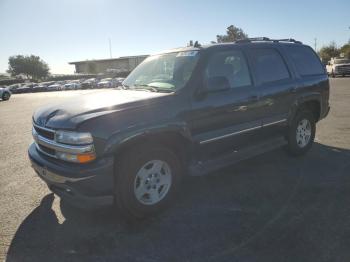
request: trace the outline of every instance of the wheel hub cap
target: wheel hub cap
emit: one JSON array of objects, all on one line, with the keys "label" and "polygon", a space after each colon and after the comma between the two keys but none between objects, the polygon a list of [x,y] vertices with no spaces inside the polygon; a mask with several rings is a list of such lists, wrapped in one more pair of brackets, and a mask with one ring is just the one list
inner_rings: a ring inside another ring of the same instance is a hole
[{"label": "wheel hub cap", "polygon": [[302,119],[298,124],[296,131],[296,139],[297,145],[301,148],[302,148],[308,145],[309,142],[311,137],[311,125],[308,119]]},{"label": "wheel hub cap", "polygon": [[165,197],[168,192],[171,185],[172,180],[171,171],[169,165],[165,161],[159,160],[151,160],[141,167],[137,173],[135,178],[134,185],[134,193],[137,200],[141,203],[147,205],[153,205],[159,202]]}]

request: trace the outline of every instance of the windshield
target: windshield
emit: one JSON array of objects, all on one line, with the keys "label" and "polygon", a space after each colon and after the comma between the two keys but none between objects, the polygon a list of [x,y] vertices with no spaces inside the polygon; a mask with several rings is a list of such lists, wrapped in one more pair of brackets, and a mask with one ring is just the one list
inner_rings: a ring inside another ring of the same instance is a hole
[{"label": "windshield", "polygon": [[158,91],[174,91],[184,87],[184,86],[190,78],[199,58],[199,51],[186,51],[184,52],[178,52],[155,55],[148,58],[143,62],[124,80],[123,85],[128,88],[134,89],[141,88],[147,88]]},{"label": "windshield", "polygon": [[345,64],[350,63],[350,59],[338,59],[334,61],[334,64]]}]

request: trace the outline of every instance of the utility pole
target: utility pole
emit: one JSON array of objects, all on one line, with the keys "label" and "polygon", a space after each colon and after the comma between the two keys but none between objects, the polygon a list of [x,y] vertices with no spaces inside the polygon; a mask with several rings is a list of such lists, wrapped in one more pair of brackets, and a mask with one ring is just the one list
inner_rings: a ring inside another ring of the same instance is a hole
[{"label": "utility pole", "polygon": [[112,58],[112,49],[111,44],[111,40],[109,37],[108,41],[109,39],[109,46],[110,58]]},{"label": "utility pole", "polygon": [[317,38],[314,38],[314,49],[316,53],[317,51]]}]

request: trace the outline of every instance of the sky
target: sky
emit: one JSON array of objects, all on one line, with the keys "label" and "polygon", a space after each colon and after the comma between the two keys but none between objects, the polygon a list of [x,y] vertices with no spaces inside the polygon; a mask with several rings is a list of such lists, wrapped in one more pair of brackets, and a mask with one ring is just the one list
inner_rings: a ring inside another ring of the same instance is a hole
[{"label": "sky", "polygon": [[317,48],[334,41],[339,45],[346,43],[350,38],[350,0],[317,0],[292,0],[288,1],[266,0],[215,0],[191,0],[84,0],[0,0],[0,73],[7,70],[9,56],[19,54],[28,55],[32,54],[40,56],[49,65],[51,73],[56,74],[74,73],[74,67],[67,62],[91,59],[102,59],[110,57],[109,46],[109,38],[111,43],[113,57],[156,53],[167,49],[184,46],[191,40],[197,40],[202,44],[209,43],[216,40],[216,34],[225,34],[227,27],[232,24],[243,29],[251,37],[264,36],[272,38],[294,38],[314,47],[314,39],[317,38]]}]

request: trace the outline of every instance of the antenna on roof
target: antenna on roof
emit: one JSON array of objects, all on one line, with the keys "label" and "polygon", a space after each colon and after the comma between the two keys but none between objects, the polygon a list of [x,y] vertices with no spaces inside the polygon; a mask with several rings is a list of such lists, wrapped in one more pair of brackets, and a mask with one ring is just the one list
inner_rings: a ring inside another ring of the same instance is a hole
[{"label": "antenna on roof", "polygon": [[112,58],[112,49],[111,44],[111,40],[109,37],[108,41],[109,39],[109,46],[110,58]]}]

